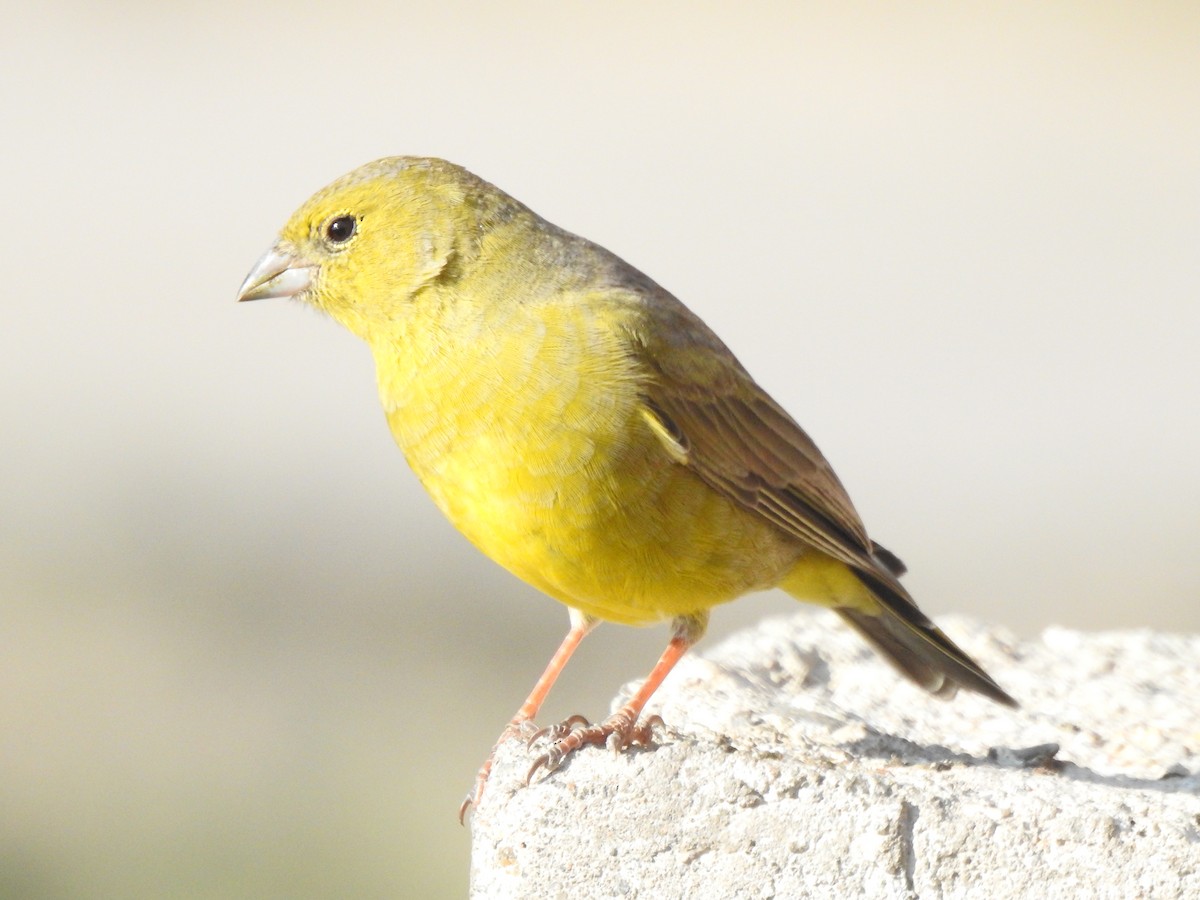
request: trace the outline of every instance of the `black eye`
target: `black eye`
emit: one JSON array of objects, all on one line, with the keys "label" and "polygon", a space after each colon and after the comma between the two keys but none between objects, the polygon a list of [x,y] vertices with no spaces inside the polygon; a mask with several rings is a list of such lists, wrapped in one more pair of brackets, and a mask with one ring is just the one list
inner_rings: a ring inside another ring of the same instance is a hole
[{"label": "black eye", "polygon": [[343,243],[351,238],[356,231],[357,221],[354,216],[344,215],[332,219],[325,228],[327,238],[334,243]]}]

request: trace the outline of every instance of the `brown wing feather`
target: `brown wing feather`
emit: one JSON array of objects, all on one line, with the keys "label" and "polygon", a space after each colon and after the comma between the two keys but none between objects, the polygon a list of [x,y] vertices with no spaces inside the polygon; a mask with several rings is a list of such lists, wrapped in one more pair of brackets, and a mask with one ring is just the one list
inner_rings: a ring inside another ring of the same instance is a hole
[{"label": "brown wing feather", "polygon": [[[643,402],[664,428],[689,448],[688,465],[711,486],[755,510],[795,537],[854,567],[876,568],[868,535],[842,484],[809,436],[729,357],[723,360],[710,356],[683,377],[660,368],[647,386]],[[660,360],[651,356],[648,367],[660,367]]]},{"label": "brown wing feather", "polygon": [[641,359],[649,375],[643,399],[647,410],[684,455],[684,460],[707,484],[803,542],[850,566],[882,606],[879,616],[842,608],[837,611],[909,677],[937,695],[951,697],[959,684],[1010,706],[1016,702],[919,610],[898,579],[905,567],[895,555],[871,541],[841,482],[809,436],[747,373],[723,344],[701,323],[681,307],[676,309],[675,328],[656,338]]}]

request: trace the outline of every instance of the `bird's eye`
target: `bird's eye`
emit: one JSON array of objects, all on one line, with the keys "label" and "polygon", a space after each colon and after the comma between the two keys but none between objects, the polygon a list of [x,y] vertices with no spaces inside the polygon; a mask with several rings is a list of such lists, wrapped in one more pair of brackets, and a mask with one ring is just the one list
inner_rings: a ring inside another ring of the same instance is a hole
[{"label": "bird's eye", "polygon": [[340,244],[346,242],[355,234],[357,223],[356,217],[348,215],[342,215],[334,218],[327,223],[325,230],[326,236],[331,242]]}]

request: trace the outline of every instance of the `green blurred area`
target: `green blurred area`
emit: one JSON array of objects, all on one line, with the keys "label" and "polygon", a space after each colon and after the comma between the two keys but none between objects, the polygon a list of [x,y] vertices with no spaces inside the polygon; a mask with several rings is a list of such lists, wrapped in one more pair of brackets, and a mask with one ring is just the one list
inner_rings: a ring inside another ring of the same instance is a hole
[{"label": "green blurred area", "polygon": [[[467,891],[469,836],[455,815],[477,767],[567,628],[565,612],[481,558],[436,513],[392,446],[376,402],[367,350],[334,325],[291,305],[232,303],[239,281],[293,208],[324,183],[374,156],[429,152],[467,165],[560,225],[598,240],[671,289],[706,318],[832,459],[874,535],[906,559],[911,590],[931,613],[965,612],[1031,635],[1046,624],[1200,631],[1197,511],[1200,506],[1200,301],[1200,13],[1194,3],[903,6],[840,4],[300,4],[47,4],[7,9],[0,46],[7,223],[0,325],[0,897],[456,897]],[[666,633],[605,627],[586,641],[543,717],[602,713],[621,683],[646,673]],[[708,642],[791,602],[768,594],[717,611]]]}]

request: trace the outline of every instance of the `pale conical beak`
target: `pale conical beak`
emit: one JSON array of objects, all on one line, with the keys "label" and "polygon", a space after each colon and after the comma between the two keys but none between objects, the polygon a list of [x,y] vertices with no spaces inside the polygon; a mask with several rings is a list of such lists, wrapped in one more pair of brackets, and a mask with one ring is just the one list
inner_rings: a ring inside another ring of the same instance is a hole
[{"label": "pale conical beak", "polygon": [[282,248],[278,244],[271,247],[255,265],[246,277],[238,292],[238,302],[274,298],[293,298],[311,288],[318,267]]}]

